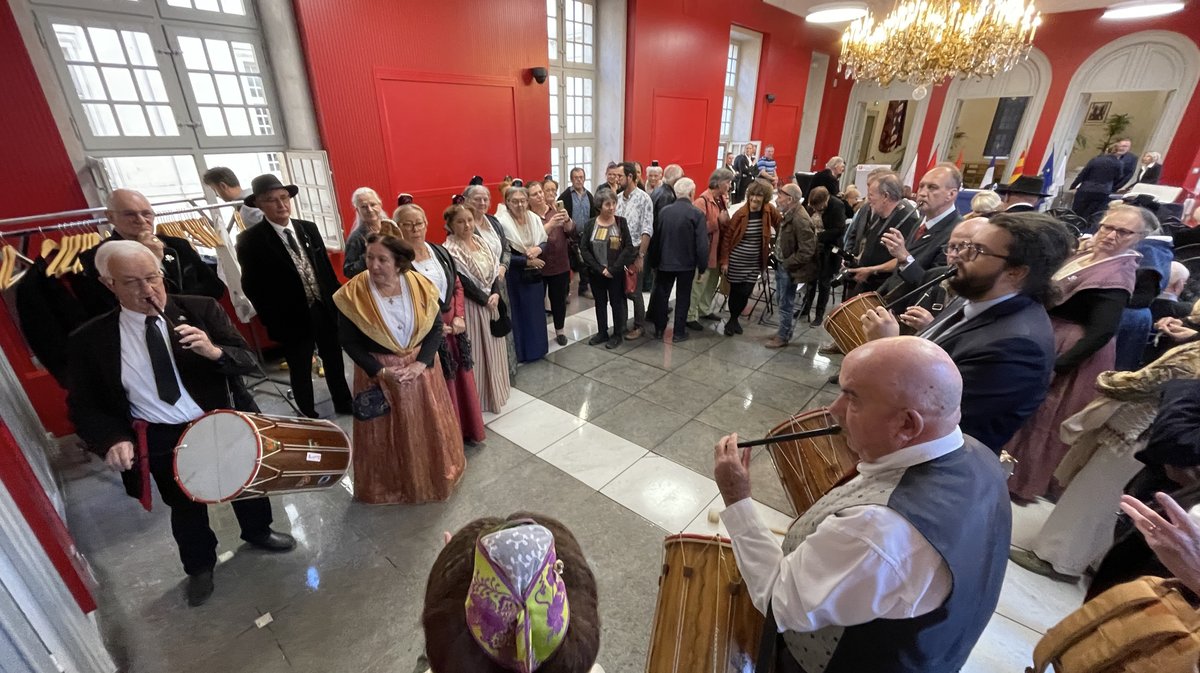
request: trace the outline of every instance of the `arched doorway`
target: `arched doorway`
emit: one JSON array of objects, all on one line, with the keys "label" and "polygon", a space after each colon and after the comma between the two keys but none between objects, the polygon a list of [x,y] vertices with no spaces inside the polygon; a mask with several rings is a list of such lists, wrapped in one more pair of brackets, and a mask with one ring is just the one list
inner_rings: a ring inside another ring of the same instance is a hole
[{"label": "arched doorway", "polygon": [[[1185,36],[1169,31],[1143,31],[1117,39],[1098,50],[1081,65],[1070,82],[1051,136],[1050,146],[1057,156],[1069,156],[1087,120],[1108,112],[1092,105],[1097,95],[1112,92],[1131,93],[1150,92],[1162,94],[1155,99],[1161,101],[1158,119],[1150,124],[1140,147],[1134,146],[1133,152],[1158,151],[1164,153],[1169,148],[1200,78],[1200,49]],[[1065,182],[1069,168],[1066,161],[1056,166],[1056,183]]]},{"label": "arched doorway", "polygon": [[[916,159],[920,133],[923,128],[928,106],[928,96],[918,101],[912,98],[914,86],[897,82],[885,88],[868,81],[855,81],[847,108],[841,143],[841,156],[850,164],[842,183],[849,184],[855,180],[853,167],[859,164],[891,164],[901,173]],[[881,151],[879,141],[889,121],[894,125],[898,116],[895,103],[905,102],[898,146],[894,151]]]},{"label": "arched doorway", "polygon": [[[1051,65],[1043,52],[1033,47],[1028,56],[1009,71],[995,77],[979,79],[955,79],[949,85],[944,105],[940,112],[934,147],[940,147],[946,160],[954,160],[961,148],[967,151],[968,170],[979,160],[986,164],[993,155],[1003,167],[993,177],[998,182],[1007,182],[1017,155],[1028,147],[1043,109],[1051,79]],[[1014,131],[1010,126],[1002,130],[1004,120],[996,118],[1006,100],[1017,102],[1023,111]],[[992,140],[999,140],[1007,150],[1003,154],[984,148]],[[971,187],[978,187],[978,177],[965,183]],[[1006,133],[1005,139],[993,138],[994,133]],[[973,176],[983,171],[963,171]]]}]

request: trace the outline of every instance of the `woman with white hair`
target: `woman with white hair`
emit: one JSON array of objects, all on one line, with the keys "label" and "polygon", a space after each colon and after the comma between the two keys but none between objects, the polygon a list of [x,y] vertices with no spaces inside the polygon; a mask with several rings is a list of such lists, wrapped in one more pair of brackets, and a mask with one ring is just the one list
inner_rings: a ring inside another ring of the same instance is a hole
[{"label": "woman with white hair", "polygon": [[[391,220],[385,219],[381,201],[376,191],[369,187],[361,187],[352,192],[351,203],[356,212],[355,225],[346,241],[343,271],[347,278],[352,277],[366,269],[365,255],[367,240],[370,235],[380,233],[382,224],[386,222],[394,224]],[[384,232],[396,235],[397,231]]]},{"label": "woman with white hair", "polygon": [[510,186],[505,193],[505,210],[496,215],[509,244],[512,272],[506,276],[513,338],[518,362],[529,362],[541,359],[548,352],[548,338],[544,311],[545,297],[545,285],[542,273],[545,266],[544,254],[548,239],[542,220],[529,210],[529,192],[522,186]]},{"label": "woman with white hair", "polygon": [[964,220],[976,217],[988,217],[1004,210],[1003,200],[997,192],[990,190],[981,190],[972,197],[970,204],[971,212],[964,216]]}]

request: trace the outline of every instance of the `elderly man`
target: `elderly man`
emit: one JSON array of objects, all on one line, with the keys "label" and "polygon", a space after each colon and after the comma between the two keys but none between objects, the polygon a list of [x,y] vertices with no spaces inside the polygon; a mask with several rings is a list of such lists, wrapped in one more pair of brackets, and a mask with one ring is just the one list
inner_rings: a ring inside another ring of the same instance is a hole
[{"label": "elderly man", "polygon": [[646,169],[646,183],[645,187],[647,192],[652,194],[662,183],[664,178],[664,171],[662,167],[657,165],[652,165]]},{"label": "elderly man", "polygon": [[319,231],[314,223],[291,218],[292,198],[299,192],[295,185],[283,185],[274,174],[265,174],[252,180],[252,193],[245,202],[264,211],[264,220],[242,232],[237,241],[236,252],[242,271],[242,287],[257,311],[270,337],[282,345],[295,400],[301,412],[311,418],[317,418],[311,372],[314,345],[319,352],[326,371],[326,382],[337,414],[352,413],[352,400],[345,376],[342,352],[337,331],[337,312],[331,296],[340,286],[331,264]]},{"label": "elderly man", "polygon": [[1128,136],[1117,139],[1114,145],[1116,155],[1120,164],[1120,173],[1118,178],[1114,185],[1114,190],[1124,185],[1134,176],[1138,163],[1138,157],[1130,152],[1132,144]]},{"label": "elderly man", "polygon": [[677,199],[659,213],[659,223],[650,247],[650,264],[657,269],[648,315],[658,338],[662,338],[666,328],[669,297],[672,287],[677,288],[672,341],[676,343],[688,340],[686,321],[690,306],[692,281],[696,272],[707,268],[709,245],[705,213],[693,204],[696,183],[689,178],[677,178],[673,185]]},{"label": "elderly man", "polygon": [[825,168],[814,175],[809,186],[809,193],[817,187],[825,187],[831,196],[837,196],[841,191],[840,180],[846,169],[846,162],[841,156],[833,156],[827,163]]},{"label": "elderly man", "polygon": [[[1043,402],[1047,393],[1055,361],[1053,330],[1044,305],[1049,300],[1053,275],[1070,253],[1074,240],[1066,227],[1047,215],[1023,213],[970,219],[956,226],[947,246],[947,260],[957,271],[949,286],[958,296],[947,304],[936,319],[922,307],[912,306],[898,320],[945,350],[958,367],[964,383],[962,429],[997,453]],[[899,334],[897,319],[881,307],[868,312],[862,317],[864,329],[872,339]],[[944,269],[934,269],[928,275],[939,275]]]},{"label": "elderly man", "polygon": [[779,325],[778,333],[765,342],[765,347],[773,349],[786,347],[793,336],[794,306],[797,284],[816,282],[819,270],[817,257],[819,226],[810,218],[803,206],[802,192],[797,185],[789,183],[780,188],[777,198],[782,217],[776,237],[775,255],[776,291],[778,305]]},{"label": "elderly man", "polygon": [[[955,207],[957,197],[962,185],[962,175],[954,164],[943,163],[934,167],[921,178],[916,196],[917,209],[923,219],[911,236],[906,238],[893,228],[882,234],[882,243],[897,263],[896,270],[879,290],[886,298],[899,297],[919,286],[927,270],[934,267],[944,266],[946,262],[944,248],[954,228],[962,219]],[[902,311],[914,302],[916,298],[909,298],[898,305],[897,310]]]},{"label": "elderly man", "polygon": [[[213,167],[205,172],[202,177],[203,183],[215,192],[221,200],[226,202],[242,201],[251,194],[250,190],[243,190],[235,173],[227,167]],[[243,203],[239,208],[239,214],[245,227],[251,226],[261,221],[263,217],[262,210],[248,206]]]},{"label": "elderly man", "polygon": [[774,145],[766,145],[761,156],[756,163],[756,177],[768,177],[774,180],[777,176],[777,163],[774,157],[775,149]]},{"label": "elderly man", "polygon": [[869,180],[866,199],[871,210],[854,253],[859,264],[851,271],[855,284],[848,296],[878,289],[897,266],[897,262],[884,244],[883,235],[893,229],[904,239],[908,239],[917,227],[920,217],[916,209],[903,199],[903,187],[898,177],[893,172],[881,173],[873,180]]},{"label": "elderly man", "polygon": [[1019,175],[1011,183],[998,185],[994,191],[1002,197],[1002,203],[1005,207],[1003,212],[1011,213],[1036,212],[1038,203],[1049,195],[1042,191],[1044,184],[1042,178],[1035,176]]},{"label": "elderly man", "polygon": [[754,605],[768,617],[764,628],[778,631],[775,671],[830,671],[949,672],[960,670],[996,608],[1004,576],[1011,531],[1011,511],[999,462],[988,449],[959,430],[959,400],[963,384],[951,359],[933,343],[913,337],[896,337],[867,344],[847,354],[840,380],[841,393],[830,409],[859,460],[857,477],[825,494],[791,526],[781,549],[752,503],[749,477],[750,449],[737,449],[737,435],[726,436],[715,448],[715,478],[726,507],[721,516],[732,541],[734,555]]},{"label": "elderly man", "polygon": [[[637,168],[631,161],[620,164],[619,190],[617,198],[616,215],[626,220],[634,246],[638,248],[638,254],[633,264],[629,266],[637,275],[635,286],[636,290],[631,296],[634,307],[632,326],[625,334],[625,339],[636,339],[642,336],[646,316],[645,301],[641,290],[645,268],[645,258],[653,232],[653,204],[648,194],[637,186]],[[623,330],[625,326],[615,326]]]},{"label": "elderly man", "polygon": [[662,172],[662,179],[659,185],[650,191],[655,219],[655,230],[658,228],[657,218],[662,209],[674,202],[677,197],[674,187],[676,183],[685,174],[679,164],[669,164]]},{"label": "elderly man", "polygon": [[[80,292],[82,302],[90,315],[99,315],[117,306],[116,298],[100,286],[99,276],[94,260],[100,249],[109,242],[124,240],[135,241],[145,234],[154,234],[155,211],[144,195],[132,189],[117,189],[112,192],[107,201],[105,215],[115,228],[112,234],[103,244],[81,254],[80,260],[85,270],[84,274],[91,282],[86,282]],[[154,236],[162,243],[161,267],[168,293],[200,295],[220,299],[227,290],[213,268],[204,262],[188,241],[177,237],[158,234]]]},{"label": "elderly man", "polygon": [[[583,168],[575,167],[570,170],[569,176],[570,184],[558,197],[561,209],[568,213],[575,226],[574,232],[570,236],[574,237],[573,245],[579,245],[578,238],[588,220],[599,213],[593,195],[585,188],[586,174]],[[581,265],[576,271],[579,277],[577,292],[580,297],[591,298],[586,265]]]},{"label": "elderly man", "polygon": [[[187,425],[209,411],[231,407],[230,377],[251,372],[256,368],[255,357],[215,300],[205,297],[167,295],[159,263],[148,247],[132,241],[114,241],[100,247],[95,259],[102,282],[115,295],[120,307],[94,319],[72,333],[70,344],[68,411],[80,437],[112,468],[121,472],[127,492],[149,509],[151,501],[149,478],[153,477],[164,503],[171,509],[171,527],[188,580],[186,591],[188,605],[198,606],[212,595],[217,540],[208,523],[207,506],[188,499],[174,479],[173,450]],[[266,497],[232,502],[245,541],[271,551],[288,551],[296,544],[290,536],[271,531],[271,508]]]},{"label": "elderly man", "polygon": [[686,324],[688,328],[700,332],[705,328],[699,321],[701,315],[700,311],[704,311],[703,318],[718,321],[720,317],[710,312],[712,302],[719,283],[719,272],[718,250],[721,231],[729,224],[730,218],[728,209],[730,192],[735,175],[729,168],[719,168],[711,174],[707,188],[693,203],[705,213],[709,246],[708,259],[705,266],[700,267],[695,281],[692,285],[690,303]]}]

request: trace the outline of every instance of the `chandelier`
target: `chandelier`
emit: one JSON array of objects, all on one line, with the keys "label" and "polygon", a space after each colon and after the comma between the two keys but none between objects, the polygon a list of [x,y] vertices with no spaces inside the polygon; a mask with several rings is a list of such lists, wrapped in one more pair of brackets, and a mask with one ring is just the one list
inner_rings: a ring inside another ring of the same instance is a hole
[{"label": "chandelier", "polygon": [[915,85],[914,98],[923,98],[928,88],[949,77],[974,78],[990,77],[1008,71],[1027,55],[1042,17],[1030,0],[931,0],[927,1],[901,0],[889,15],[877,22],[871,14],[856,21],[846,28],[842,35],[839,71],[854,79],[873,80],[886,87],[894,80]]}]

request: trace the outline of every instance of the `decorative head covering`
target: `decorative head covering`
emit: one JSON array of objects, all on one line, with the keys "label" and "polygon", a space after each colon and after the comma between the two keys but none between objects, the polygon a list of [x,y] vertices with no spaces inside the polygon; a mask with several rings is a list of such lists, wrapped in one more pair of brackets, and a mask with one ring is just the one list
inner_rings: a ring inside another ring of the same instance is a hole
[{"label": "decorative head covering", "polygon": [[507,522],[497,529],[480,537],[475,546],[474,570],[465,605],[467,624],[475,641],[499,665],[519,673],[532,673],[551,657],[562,643],[567,632],[569,617],[566,587],[562,578],[562,562],[558,560],[553,535],[548,529],[529,519]]}]

